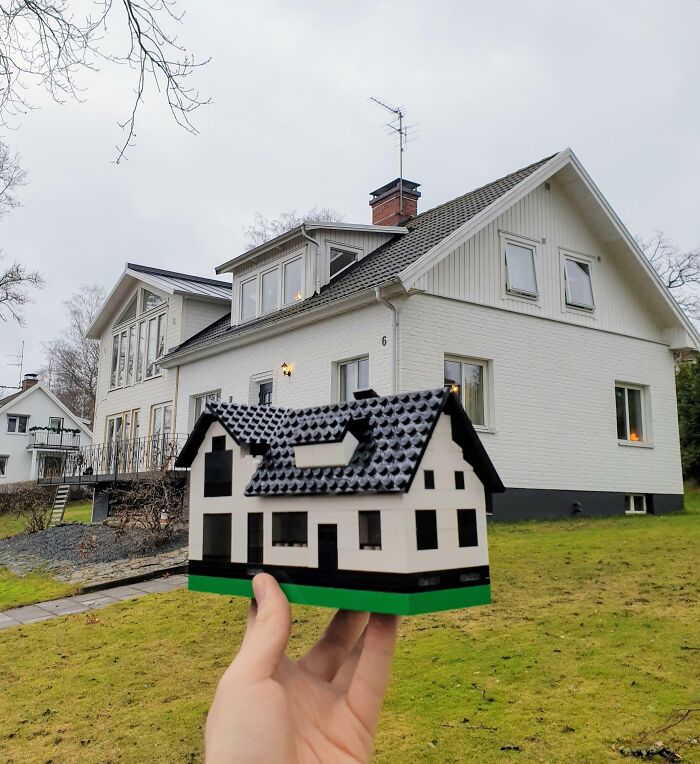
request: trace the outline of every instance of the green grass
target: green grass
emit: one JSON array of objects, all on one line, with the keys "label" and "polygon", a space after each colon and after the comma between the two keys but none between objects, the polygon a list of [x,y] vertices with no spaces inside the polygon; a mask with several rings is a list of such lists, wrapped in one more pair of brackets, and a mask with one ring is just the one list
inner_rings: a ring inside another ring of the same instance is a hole
[{"label": "green grass", "polygon": [[[450,762],[580,764],[623,761],[617,748],[661,740],[673,746],[700,733],[700,714],[694,712],[686,721],[663,732],[655,732],[681,709],[700,708],[700,579],[698,572],[700,540],[700,493],[690,496],[686,515],[490,525],[493,602],[492,606],[407,618],[402,622],[394,672],[377,736],[376,762]],[[4,692],[0,694],[0,759],[15,762],[201,762],[202,726],[217,680],[240,644],[247,606],[243,600],[182,590],[0,633],[0,657]],[[316,639],[329,616],[328,610],[295,607],[291,652],[297,656]],[[700,762],[700,745],[681,748],[684,762]]]},{"label": "green grass", "polygon": [[21,577],[12,573],[5,568],[0,567],[0,611],[44,601],[58,598],[72,594],[76,591],[76,587],[56,580],[43,572],[35,572]]},{"label": "green grass", "polygon": [[[83,502],[73,502],[67,505],[64,516],[64,523],[89,523],[91,519],[92,501],[85,501]],[[18,517],[13,514],[2,514],[0,517],[0,539],[19,534],[24,532],[24,519],[22,516]]]}]

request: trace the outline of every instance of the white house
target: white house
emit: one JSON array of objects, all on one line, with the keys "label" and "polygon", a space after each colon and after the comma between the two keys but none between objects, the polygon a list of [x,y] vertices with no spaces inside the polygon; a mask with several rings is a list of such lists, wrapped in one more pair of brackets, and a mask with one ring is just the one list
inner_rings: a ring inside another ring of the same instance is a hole
[{"label": "white house", "polygon": [[457,391],[507,489],[494,497],[489,510],[496,519],[679,510],[683,501],[674,377],[674,353],[699,350],[700,338],[573,152],[569,148],[425,212],[418,212],[419,185],[399,179],[372,192],[372,224],[307,223],[221,265],[216,272],[231,275],[233,290],[211,305],[211,313],[184,332],[182,318],[156,347],[158,374],[150,379],[118,374],[130,353],[119,350],[129,339],[117,321],[116,302],[108,302],[92,335],[103,338],[96,424],[99,441],[115,435],[108,422],[137,410],[154,432],[167,417],[174,432],[189,433],[206,399],[299,408],[350,399],[354,389],[372,387],[381,394],[446,386]]},{"label": "white house", "polygon": [[23,380],[20,391],[0,400],[0,485],[36,479],[40,474],[61,474],[66,455],[92,443],[92,434],[85,421],[73,413],[32,374],[26,374]]},{"label": "white house", "polygon": [[250,596],[252,576],[263,570],[275,575],[292,602],[405,614],[489,603],[490,595],[486,519],[486,495],[504,488],[455,393],[440,389],[380,397],[372,390],[357,392],[353,401],[297,410],[240,404],[213,403],[198,421],[178,460],[178,466],[190,468],[190,589]]}]

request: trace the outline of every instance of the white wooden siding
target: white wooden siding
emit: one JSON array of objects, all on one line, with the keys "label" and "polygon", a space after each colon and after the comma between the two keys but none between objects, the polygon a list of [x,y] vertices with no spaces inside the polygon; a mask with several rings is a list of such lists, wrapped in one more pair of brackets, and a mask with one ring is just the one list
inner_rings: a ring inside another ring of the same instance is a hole
[{"label": "white wooden siding", "polygon": [[[663,328],[657,324],[645,304],[648,289],[639,277],[639,267],[628,268],[615,253],[601,244],[568,199],[556,181],[552,179],[549,190],[542,184],[447,257],[418,281],[417,287],[430,293],[527,314],[542,316],[564,322],[656,340],[663,340]],[[514,234],[537,242],[537,270],[539,299],[535,302],[504,294],[505,273],[503,265],[499,231]],[[595,258],[591,265],[595,309],[592,313],[567,309],[563,305],[561,248]]]},{"label": "white wooden siding", "polygon": [[198,333],[230,311],[229,303],[205,301],[191,298],[184,298],[183,303],[183,309],[181,325],[180,342],[183,342]]}]

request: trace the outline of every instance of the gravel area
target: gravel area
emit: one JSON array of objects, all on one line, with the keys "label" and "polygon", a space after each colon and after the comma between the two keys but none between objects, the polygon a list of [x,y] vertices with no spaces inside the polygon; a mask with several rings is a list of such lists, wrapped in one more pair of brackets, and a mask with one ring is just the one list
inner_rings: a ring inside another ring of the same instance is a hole
[{"label": "gravel area", "polygon": [[149,549],[145,544],[147,533],[139,529],[131,529],[128,536],[117,536],[112,528],[104,525],[85,525],[76,523],[50,528],[44,531],[31,534],[24,534],[0,540],[0,562],[9,555],[13,555],[27,553],[46,560],[70,562],[77,566],[87,565],[98,562],[106,562],[164,552],[181,547],[187,542],[185,530],[166,546]]}]

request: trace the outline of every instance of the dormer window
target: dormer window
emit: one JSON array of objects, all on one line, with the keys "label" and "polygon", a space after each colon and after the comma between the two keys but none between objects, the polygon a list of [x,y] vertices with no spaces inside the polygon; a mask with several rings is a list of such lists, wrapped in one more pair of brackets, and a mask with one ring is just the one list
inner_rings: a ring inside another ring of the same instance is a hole
[{"label": "dormer window", "polygon": [[278,306],[278,284],[279,278],[278,269],[276,268],[261,275],[261,312],[265,313],[276,310]]},{"label": "dormer window", "polygon": [[242,282],[240,296],[240,311],[241,321],[247,321],[256,317],[257,313],[257,279],[256,278]]},{"label": "dormer window", "polygon": [[285,306],[301,300],[302,298],[302,279],[303,265],[301,257],[284,264],[283,288],[284,302]]},{"label": "dormer window", "polygon": [[330,261],[329,272],[330,278],[332,278],[339,273],[357,261],[358,256],[356,252],[349,251],[335,248],[330,248]]},{"label": "dormer window", "polygon": [[273,312],[303,299],[303,286],[304,276],[303,257],[296,255],[286,261],[267,268],[256,273],[248,274],[241,280],[238,295],[238,314],[240,322],[247,322],[265,314]]}]

